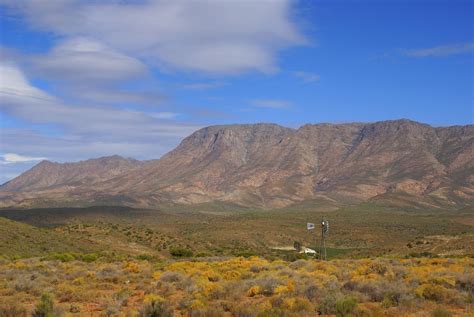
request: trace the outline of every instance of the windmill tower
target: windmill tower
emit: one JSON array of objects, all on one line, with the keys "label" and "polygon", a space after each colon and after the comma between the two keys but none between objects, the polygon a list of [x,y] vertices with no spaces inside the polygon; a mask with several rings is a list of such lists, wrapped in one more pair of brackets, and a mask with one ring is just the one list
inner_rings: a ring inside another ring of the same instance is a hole
[{"label": "windmill tower", "polygon": [[323,260],[327,260],[326,241],[329,229],[329,221],[323,218],[321,221],[321,241],[319,253],[320,255],[320,259]]}]

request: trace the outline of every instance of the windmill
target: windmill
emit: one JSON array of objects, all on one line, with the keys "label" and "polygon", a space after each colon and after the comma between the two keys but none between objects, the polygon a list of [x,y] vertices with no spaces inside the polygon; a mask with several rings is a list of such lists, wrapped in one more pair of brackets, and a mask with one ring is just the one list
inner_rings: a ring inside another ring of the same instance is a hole
[{"label": "windmill", "polygon": [[[322,219],[320,223],[321,223],[321,241],[319,251],[319,256],[320,260],[327,260],[326,240],[329,230],[329,222],[327,219],[323,218]],[[308,221],[307,225],[307,229],[308,231],[316,229],[316,227],[314,223],[309,223]]]},{"label": "windmill", "polygon": [[329,221],[323,218],[321,221],[321,241],[319,253],[320,253],[320,259],[323,260],[327,260],[326,242],[326,238],[328,234],[329,228]]}]

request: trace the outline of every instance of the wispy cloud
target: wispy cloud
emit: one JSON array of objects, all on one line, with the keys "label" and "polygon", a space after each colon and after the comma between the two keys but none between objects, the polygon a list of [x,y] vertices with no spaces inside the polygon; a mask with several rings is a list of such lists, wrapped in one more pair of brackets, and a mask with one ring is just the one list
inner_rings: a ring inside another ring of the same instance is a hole
[{"label": "wispy cloud", "polygon": [[[13,65],[0,63],[0,72],[5,80],[0,81],[0,107],[3,112],[25,122],[40,125],[53,125],[59,127],[62,131],[61,136],[55,139],[48,139],[49,148],[53,140],[57,141],[57,146],[61,148],[62,140],[76,140],[79,144],[83,143],[82,149],[84,149],[83,157],[91,156],[97,152],[87,152],[88,145],[95,144],[100,144],[101,154],[117,154],[128,155],[141,153],[130,153],[131,148],[130,144],[148,144],[153,150],[158,139],[161,144],[176,144],[181,138],[190,134],[201,126],[186,123],[166,120],[176,116],[175,113],[168,112],[154,113],[128,110],[104,106],[93,106],[71,105],[31,85],[20,70]],[[13,135],[8,136],[6,129],[2,129],[2,140],[1,144],[3,153],[18,153],[21,147],[22,153],[36,153],[56,159],[58,154],[64,158],[75,159],[77,155],[70,154],[65,157],[60,151],[51,156],[46,153],[51,151],[47,148],[36,148],[38,142],[31,136],[18,139]],[[21,130],[17,130],[13,134],[21,134]],[[32,135],[39,134],[32,131]],[[120,147],[114,145],[124,144]]]},{"label": "wispy cloud", "polygon": [[178,115],[179,117],[179,113],[171,112],[158,112],[156,113],[150,113],[149,115],[154,118],[159,119],[172,119],[177,117]]},{"label": "wispy cloud", "polygon": [[308,83],[319,82],[320,80],[320,75],[314,73],[302,71],[296,71],[292,74],[296,77],[302,80],[303,82]]},{"label": "wispy cloud", "polygon": [[289,108],[293,105],[290,101],[278,99],[253,99],[255,100],[251,100],[251,104],[255,107],[263,108],[280,109],[285,109]]},{"label": "wispy cloud", "polygon": [[203,82],[189,83],[181,85],[181,88],[191,90],[207,90],[217,88],[226,85],[226,83],[221,81],[214,81],[212,82]]},{"label": "wispy cloud", "polygon": [[459,54],[464,54],[474,52],[474,43],[459,43],[457,44],[453,44],[433,47],[429,48],[415,49],[404,49],[401,51],[403,55],[413,57],[438,57],[454,55]]},{"label": "wispy cloud", "polygon": [[0,161],[0,164],[8,164],[21,163],[38,161],[47,159],[44,157],[34,157],[21,155],[13,153],[7,153],[2,155],[3,159],[3,160]]},{"label": "wispy cloud", "polygon": [[[0,72],[7,79],[0,82],[0,97],[2,101],[0,106],[3,111],[17,118],[38,124],[54,124],[62,127],[67,131],[84,135],[92,135],[98,139],[111,139],[115,138],[126,139],[141,138],[147,136],[161,137],[165,136],[174,137],[183,137],[193,131],[192,125],[170,123],[161,121],[146,112],[134,111],[114,107],[73,105],[64,102],[60,99],[51,95],[46,92],[31,85],[20,70],[13,65],[0,63]],[[168,112],[165,117],[171,117]]]}]

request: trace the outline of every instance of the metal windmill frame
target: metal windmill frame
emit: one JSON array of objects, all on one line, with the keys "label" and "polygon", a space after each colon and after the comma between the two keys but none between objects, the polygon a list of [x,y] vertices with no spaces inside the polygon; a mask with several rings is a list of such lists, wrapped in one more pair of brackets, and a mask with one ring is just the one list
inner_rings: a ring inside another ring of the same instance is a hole
[{"label": "metal windmill frame", "polygon": [[319,253],[320,257],[320,260],[327,260],[326,240],[329,230],[329,223],[327,219],[323,218],[321,221],[321,240]]}]

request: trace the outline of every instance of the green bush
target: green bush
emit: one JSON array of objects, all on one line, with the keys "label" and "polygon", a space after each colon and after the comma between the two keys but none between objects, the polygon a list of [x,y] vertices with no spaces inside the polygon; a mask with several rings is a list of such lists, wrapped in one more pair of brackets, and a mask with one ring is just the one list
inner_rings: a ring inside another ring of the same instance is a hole
[{"label": "green bush", "polygon": [[53,259],[58,260],[62,262],[69,262],[75,260],[76,260],[76,256],[74,254],[68,253],[56,253],[52,255],[52,257]]},{"label": "green bush", "polygon": [[335,304],[336,314],[336,316],[341,317],[343,317],[352,315],[355,310],[357,306],[357,302],[355,298],[351,297],[343,297],[345,298],[338,299]]},{"label": "green bush", "polygon": [[152,255],[148,254],[141,254],[135,257],[137,260],[144,261],[151,261],[155,258]]},{"label": "green bush", "polygon": [[192,257],[193,253],[190,249],[182,248],[172,248],[171,250],[170,248],[170,253],[172,256],[179,257]]},{"label": "green bush", "polygon": [[96,261],[99,257],[99,255],[95,253],[90,253],[92,254],[85,254],[80,257],[83,262],[91,263],[92,262]]},{"label": "green bush", "polygon": [[53,317],[53,311],[54,305],[52,296],[50,294],[44,293],[41,297],[40,301],[36,306],[36,307],[32,314],[32,317]]},{"label": "green bush", "polygon": [[301,253],[290,252],[292,253],[285,253],[282,255],[282,259],[289,262],[293,262],[302,259],[306,260],[308,259],[308,255],[307,257],[304,253],[299,254]]}]

